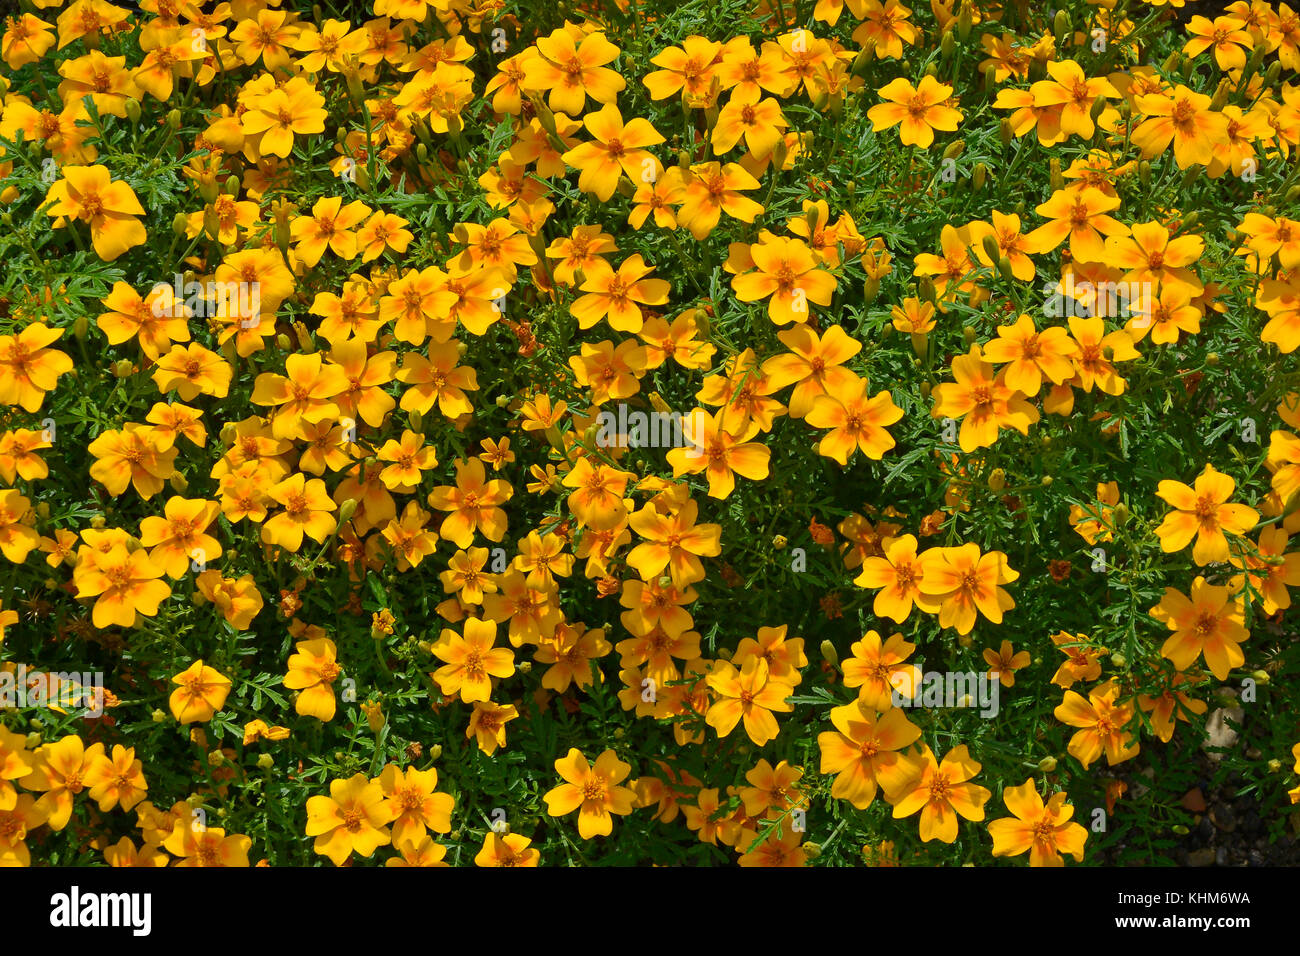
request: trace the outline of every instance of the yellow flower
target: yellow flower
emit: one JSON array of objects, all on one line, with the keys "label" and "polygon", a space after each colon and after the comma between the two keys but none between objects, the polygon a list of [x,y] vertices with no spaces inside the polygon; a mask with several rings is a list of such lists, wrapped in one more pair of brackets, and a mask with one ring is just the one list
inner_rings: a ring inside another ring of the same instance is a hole
[{"label": "yellow flower", "polygon": [[1003,799],[1014,817],[991,821],[988,826],[993,842],[992,856],[1015,856],[1030,851],[1030,867],[1057,867],[1063,865],[1062,852],[1072,855],[1077,862],[1082,862],[1087,832],[1081,824],[1069,822],[1075,808],[1065,802],[1067,797],[1064,791],[1053,793],[1046,806],[1030,778],[1023,785],[1005,788]]},{"label": "yellow flower", "polygon": [[387,799],[389,812],[393,821],[392,830],[393,844],[398,847],[405,843],[418,843],[430,829],[440,833],[451,833],[450,815],[454,807],[454,798],[448,794],[435,792],[439,776],[434,768],[422,772],[411,766],[404,773],[394,764],[388,764],[381,773],[379,780]]},{"label": "yellow flower", "polygon": [[337,663],[335,643],[326,637],[297,642],[295,654],[288,660],[288,672],[283,683],[287,689],[299,691],[295,703],[295,710],[299,715],[316,717],[325,723],[332,720],[336,712],[336,701],[332,685],[342,671]]},{"label": "yellow flower", "polygon": [[898,784],[895,790],[885,794],[893,804],[893,818],[899,819],[920,811],[920,835],[923,843],[936,839],[946,843],[954,843],[958,831],[957,816],[977,822],[984,819],[984,805],[992,793],[984,787],[968,782],[981,770],[981,765],[969,756],[965,744],[950,750],[941,763],[937,762],[932,751],[926,745],[919,758],[911,758],[914,775]]},{"label": "yellow flower", "polygon": [[900,124],[900,138],[903,145],[914,145],[929,149],[934,140],[934,130],[955,131],[962,117],[961,111],[945,105],[953,95],[953,88],[927,75],[923,77],[919,85],[914,87],[906,78],[898,77],[877,92],[885,102],[872,107],[867,114],[876,132]]},{"label": "yellow flower", "polygon": [[1173,480],[1160,480],[1156,494],[1176,509],[1167,516],[1156,530],[1163,552],[1178,552],[1196,537],[1192,559],[1198,565],[1228,561],[1230,554],[1226,533],[1243,536],[1259,519],[1259,513],[1245,505],[1227,503],[1235,488],[1235,482],[1231,477],[1219,472],[1211,465],[1207,465],[1201,475],[1197,477],[1194,488]]},{"label": "yellow flower", "polygon": [[793,684],[771,677],[768,662],[759,656],[751,656],[744,663],[741,672],[726,661],[719,661],[707,679],[708,685],[719,697],[706,713],[706,723],[716,729],[720,738],[728,736],[738,723],[743,719],[746,732],[755,745],[761,746],[777,736],[780,730],[772,711],[789,712],[795,708],[786,700],[793,694]]},{"label": "yellow flower", "polygon": [[563,816],[579,809],[579,834],[584,840],[599,835],[608,836],[612,831],[612,814],[625,815],[633,811],[635,792],[619,784],[630,774],[631,766],[619,760],[613,749],[604,750],[592,767],[578,749],[572,747],[566,756],[555,761],[555,768],[565,782],[549,791],[544,797],[550,816]]},{"label": "yellow flower", "polygon": [[314,852],[329,857],[336,866],[341,866],[354,851],[369,858],[377,848],[391,843],[391,833],[387,825],[393,820],[391,804],[378,781],[368,781],[364,774],[358,773],[349,779],[336,779],[330,783],[330,796],[313,796],[308,799],[306,836],[315,837]]},{"label": "yellow flower", "polygon": [[445,696],[459,694],[463,702],[488,701],[492,690],[491,677],[508,678],[515,672],[514,653],[510,648],[492,648],[498,631],[495,621],[472,619],[465,620],[463,637],[450,629],[444,629],[438,642],[433,645],[433,654],[447,663],[432,675]]},{"label": "yellow flower", "polygon": [[174,717],[182,724],[208,721],[223,707],[231,687],[231,681],[211,667],[206,666],[200,658],[183,672],[172,678],[173,683],[181,686],[170,695],[169,704]]},{"label": "yellow flower", "polygon": [[518,834],[501,835],[491,831],[487,836],[483,847],[474,859],[475,865],[479,867],[538,867],[540,858],[539,851],[530,847],[531,839]]}]

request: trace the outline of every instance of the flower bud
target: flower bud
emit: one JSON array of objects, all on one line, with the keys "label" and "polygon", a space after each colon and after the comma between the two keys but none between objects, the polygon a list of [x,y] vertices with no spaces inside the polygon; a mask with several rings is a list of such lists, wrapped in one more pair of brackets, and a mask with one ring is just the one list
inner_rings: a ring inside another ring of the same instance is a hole
[{"label": "flower bud", "polygon": [[378,734],[382,729],[386,720],[382,710],[382,706],[379,701],[362,703],[361,708],[366,717],[367,724],[372,733]]},{"label": "flower bud", "polygon": [[359,505],[357,499],[349,498],[344,501],[340,507],[338,520],[340,525],[345,523],[351,519],[355,513]]},{"label": "flower bud", "polygon": [[166,118],[166,125],[173,131],[179,130],[182,123],[182,115],[180,110],[174,108],[167,113]]},{"label": "flower bud", "polygon": [[832,666],[837,666],[839,662],[838,654],[834,645],[829,639],[821,641],[820,650],[823,659]]},{"label": "flower bud", "polygon": [[999,491],[1005,489],[1006,481],[1005,471],[1001,468],[994,468],[990,474],[987,483],[990,490]]},{"label": "flower bud", "polygon": [[154,709],[151,715],[151,720],[156,723],[161,723],[167,721],[167,715],[162,709]]},{"label": "flower bud", "polygon": [[1064,8],[1057,11],[1053,21],[1053,31],[1056,43],[1058,49],[1064,45],[1065,39],[1071,28],[1070,18],[1068,13]]},{"label": "flower bud", "polygon": [[984,236],[981,242],[981,245],[985,253],[992,261],[996,262],[1002,257],[1002,253],[994,235],[990,233]]},{"label": "flower bud", "polygon": [[274,766],[274,760],[271,754],[267,753],[263,753],[258,756],[256,764],[259,769],[266,770],[271,770]]},{"label": "flower bud", "polygon": [[1042,759],[1037,765],[1040,772],[1049,773],[1055,771],[1058,761],[1054,756],[1049,756]]},{"label": "flower bud", "polygon": [[778,534],[772,538],[772,547],[777,550],[784,550],[788,544],[788,539],[783,535]]}]

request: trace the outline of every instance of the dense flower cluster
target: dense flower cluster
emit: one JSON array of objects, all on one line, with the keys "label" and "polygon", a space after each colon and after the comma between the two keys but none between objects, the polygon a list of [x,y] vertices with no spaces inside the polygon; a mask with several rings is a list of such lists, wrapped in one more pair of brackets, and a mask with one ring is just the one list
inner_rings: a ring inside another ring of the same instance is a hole
[{"label": "dense flower cluster", "polygon": [[[1300,567],[1288,537],[1300,528],[1300,166],[1300,14],[1284,3],[1238,0],[1213,19],[1138,0],[1074,0],[1048,20],[1026,3],[756,0],[733,25],[652,0],[611,0],[560,13],[506,0],[374,0],[364,22],[325,18],[289,0],[141,0],[138,12],[105,0],[27,0],[4,22],[0,178],[0,554],[0,863],[237,866],[321,861],[411,866],[701,862],[769,866],[848,860],[988,863],[1026,853],[1033,867],[1084,861],[1094,833],[1168,828],[1120,776],[1166,746],[1193,754],[1223,690],[1262,712],[1267,735],[1224,763],[1268,795],[1275,836],[1285,827],[1284,751],[1295,739],[1296,641],[1284,622]],[[1193,781],[1170,774],[1151,806],[1168,809]]]}]

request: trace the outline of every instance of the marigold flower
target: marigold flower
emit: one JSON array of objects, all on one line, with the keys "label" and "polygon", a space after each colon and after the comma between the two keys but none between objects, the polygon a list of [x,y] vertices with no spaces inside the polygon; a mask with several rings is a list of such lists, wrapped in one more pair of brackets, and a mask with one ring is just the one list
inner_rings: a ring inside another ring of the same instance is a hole
[{"label": "marigold flower", "polygon": [[1014,608],[1016,603],[1000,585],[1016,581],[1020,575],[1007,564],[1006,556],[1002,552],[994,551],[981,555],[977,544],[968,543],[958,547],[937,549],[937,553],[926,565],[920,587],[923,594],[932,602],[940,604],[939,621],[941,627],[955,627],[961,635],[969,633],[977,618],[977,611],[995,624],[1001,623],[1004,611]]},{"label": "marigold flower", "polygon": [[892,775],[893,791],[886,789],[886,796],[893,804],[893,818],[899,819],[920,811],[920,835],[923,842],[937,839],[945,843],[954,843],[958,831],[957,816],[974,821],[984,820],[984,805],[992,794],[984,787],[968,782],[981,770],[981,765],[969,756],[967,746],[963,744],[949,751],[940,764],[927,745],[919,757],[907,758],[912,768],[912,776]]},{"label": "marigold flower", "polygon": [[1135,97],[1135,114],[1146,117],[1131,134],[1131,141],[1142,151],[1145,158],[1149,159],[1165,151],[1172,141],[1177,166],[1182,170],[1194,164],[1207,165],[1213,160],[1214,145],[1224,138],[1227,122],[1224,114],[1210,110],[1212,98],[1179,84],[1171,92],[1146,94]]},{"label": "marigold flower", "polygon": [[64,329],[52,328],[38,321],[28,325],[15,335],[0,335],[0,403],[9,406],[19,406],[28,412],[37,412],[42,406],[46,392],[52,391],[56,387],[58,377],[73,370],[73,363],[67,353],[47,347],[62,336]]},{"label": "marigold flower", "polygon": [[870,630],[850,647],[851,657],[845,659],[842,666],[845,688],[859,688],[858,699],[865,707],[883,713],[893,707],[893,695],[896,691],[901,697],[912,698],[918,690],[922,675],[918,667],[903,662],[916,650],[915,645],[906,641],[901,633],[895,633],[883,642],[878,632]]},{"label": "marigold flower", "polygon": [[1226,534],[1243,535],[1259,520],[1259,512],[1244,505],[1227,503],[1235,488],[1235,482],[1230,476],[1220,473],[1211,465],[1207,465],[1201,475],[1196,479],[1194,488],[1173,480],[1160,480],[1156,494],[1175,508],[1156,530],[1164,553],[1179,551],[1194,539],[1193,560],[1198,565],[1228,561],[1230,554]]},{"label": "marigold flower", "polygon": [[685,37],[681,46],[669,46],[651,58],[650,63],[661,68],[648,74],[642,79],[653,100],[664,99],[680,92],[692,108],[707,106],[715,68],[724,44],[696,35]]},{"label": "marigold flower", "polygon": [[720,697],[708,709],[705,722],[717,730],[719,738],[726,737],[743,720],[746,733],[758,747],[777,737],[779,728],[772,711],[791,712],[794,706],[786,701],[793,694],[794,684],[772,677],[767,661],[754,655],[745,661],[740,671],[727,661],[718,661],[707,679],[709,688]]},{"label": "marigold flower", "polygon": [[1060,664],[1050,682],[1068,690],[1075,682],[1096,680],[1101,674],[1102,668],[1099,660],[1103,652],[1102,648],[1088,646],[1088,639],[1086,635],[1072,635],[1062,631],[1051,635],[1051,640],[1066,656],[1066,660]]},{"label": "marigold flower", "polygon": [[751,222],[764,211],[760,204],[742,195],[741,191],[758,189],[759,182],[738,164],[732,163],[724,165],[715,162],[691,166],[682,205],[677,214],[678,221],[687,227],[697,240],[703,240],[717,225],[724,211],[729,216],[744,222]]},{"label": "marigold flower", "polygon": [[135,749],[114,744],[111,755],[101,751],[97,752],[86,770],[83,782],[88,789],[88,796],[97,803],[99,811],[106,812],[118,806],[128,812],[145,798],[148,789],[142,761],[135,756]]},{"label": "marigold flower", "polygon": [[432,649],[433,654],[446,663],[433,674],[444,696],[458,694],[463,702],[488,701],[491,694],[491,677],[506,678],[515,673],[514,654],[510,648],[493,648],[497,634],[497,624],[491,620],[481,620],[470,618],[464,622],[464,637],[449,629],[444,629]]},{"label": "marigold flower", "polygon": [[1142,711],[1149,713],[1151,726],[1160,740],[1167,743],[1172,739],[1175,727],[1175,719],[1190,723],[1190,714],[1201,715],[1209,708],[1205,701],[1193,699],[1175,688],[1189,682],[1182,673],[1175,673],[1172,677],[1168,685],[1162,693],[1157,696],[1142,694],[1138,696],[1138,703]]},{"label": "marigold flower", "polygon": [[324,722],[332,720],[336,712],[336,700],[332,685],[343,671],[338,664],[336,645],[332,640],[323,637],[295,643],[296,652],[288,660],[288,671],[283,683],[284,687],[298,692],[294,704],[295,712],[303,716],[315,717]]},{"label": "marigold flower", "polygon": [[521,85],[526,89],[549,91],[548,102],[550,110],[576,117],[582,115],[587,96],[600,103],[613,103],[618,93],[625,88],[626,82],[617,72],[605,66],[618,57],[620,50],[599,31],[577,37],[566,28],[555,29],[548,37],[539,37],[535,44],[538,55],[529,57],[522,65],[525,76]]},{"label": "marigold flower", "polygon": [[488,701],[478,701],[474,703],[465,738],[475,740],[480,750],[487,756],[492,756],[498,748],[506,746],[506,733],[505,724],[519,717],[518,709],[513,705],[501,705]]},{"label": "marigold flower", "polygon": [[1032,657],[1028,651],[1015,652],[1009,640],[1003,640],[998,650],[987,648],[983,650],[983,659],[990,665],[989,677],[999,679],[1002,686],[1011,687],[1015,685],[1015,671],[1029,665]]},{"label": "marigold flower", "polygon": [[1151,616],[1167,625],[1174,633],[1162,645],[1161,654],[1172,661],[1179,671],[1185,671],[1203,654],[1207,666],[1219,681],[1226,680],[1231,669],[1243,665],[1245,659],[1240,644],[1250,636],[1244,625],[1244,603],[1231,587],[1210,585],[1199,575],[1193,582],[1189,597],[1173,588],[1166,588],[1161,602],[1149,611]]},{"label": "marigold flower", "polygon": [[584,294],[571,304],[570,311],[578,319],[580,328],[589,329],[604,317],[615,331],[637,333],[643,328],[644,314],[638,303],[646,305],[661,305],[666,302],[671,288],[666,280],[646,278],[653,270],[638,253],[624,261],[616,271],[601,259],[593,260],[585,273],[586,280],[581,287]]},{"label": "marigold flower", "polygon": [[190,568],[191,559],[200,564],[215,560],[223,553],[220,543],[205,532],[220,512],[219,504],[214,501],[173,497],[164,504],[164,517],[148,516],[141,520],[140,543],[151,550],[148,558],[169,577],[176,579],[183,577]]},{"label": "marigold flower", "polygon": [[22,564],[30,553],[38,546],[41,539],[34,529],[26,524],[27,516],[31,511],[31,502],[16,489],[0,489],[0,551],[6,559],[16,564]]},{"label": "marigold flower", "polygon": [[648,121],[638,117],[624,123],[622,115],[615,104],[611,102],[599,111],[587,114],[582,122],[595,140],[581,144],[563,154],[563,161],[580,171],[579,188],[585,192],[593,193],[604,203],[614,195],[622,172],[635,184],[655,181],[661,171],[658,162],[645,148],[666,141]]},{"label": "marigold flower", "polygon": [[330,781],[330,796],[313,796],[308,798],[306,836],[315,837],[313,849],[318,854],[329,857],[336,866],[341,866],[354,851],[369,858],[377,848],[391,844],[391,832],[387,826],[393,819],[391,805],[378,781],[368,781],[364,774],[358,773],[351,778]]},{"label": "marigold flower", "polygon": [[441,833],[451,833],[451,816],[455,801],[451,795],[435,791],[439,775],[435,769],[421,771],[409,766],[404,772],[396,765],[389,763],[381,772],[379,781],[386,796],[392,821],[392,842],[396,847],[406,843],[417,843],[428,835],[429,830]]},{"label": "marigold flower", "polygon": [[171,588],[159,579],[165,571],[155,564],[143,550],[129,551],[124,544],[117,544],[104,554],[93,559],[79,560],[73,574],[78,597],[97,597],[92,614],[92,621],[97,628],[105,628],[111,626],[134,627],[138,615],[152,617],[158,614],[160,604],[171,595]]},{"label": "marigold flower", "polygon": [[535,867],[539,865],[540,857],[539,851],[530,847],[531,840],[519,834],[500,834],[490,831],[486,836],[484,846],[474,858],[475,865],[481,867]]},{"label": "marigold flower", "polygon": [[893,402],[891,393],[884,389],[868,400],[866,380],[856,379],[851,383],[816,398],[805,419],[812,427],[832,429],[820,440],[817,453],[835,460],[845,467],[854,452],[860,450],[868,458],[879,460],[896,444],[884,427],[900,420],[905,413]]},{"label": "marigold flower", "polygon": [[169,853],[179,858],[175,867],[249,867],[248,852],[252,844],[251,838],[242,834],[227,834],[223,828],[210,828],[181,821],[162,845]]},{"label": "marigold flower", "polygon": [[880,780],[892,780],[890,774],[909,773],[911,768],[899,753],[917,740],[921,732],[899,709],[893,708],[880,715],[860,699],[850,704],[832,708],[830,716],[836,731],[819,733],[820,773],[836,775],[831,791],[832,797],[847,800],[859,809],[866,809],[875,800]]},{"label": "marigold flower", "polygon": [[898,77],[877,91],[884,102],[870,108],[866,113],[877,132],[900,124],[900,140],[904,146],[914,145],[928,150],[934,140],[934,130],[954,132],[962,118],[961,111],[945,105],[953,95],[953,88],[926,75],[916,87],[906,78]]},{"label": "marigold flower", "polygon": [[612,814],[627,815],[632,811],[636,795],[631,789],[619,785],[631,772],[630,764],[620,761],[612,749],[605,750],[592,766],[578,749],[572,747],[565,757],[555,761],[555,768],[565,782],[544,794],[548,814],[559,817],[579,809],[578,829],[583,840],[599,835],[608,836],[612,831]]},{"label": "marigold flower", "polygon": [[169,705],[175,718],[182,724],[208,721],[223,707],[231,687],[232,681],[199,659],[183,672],[172,678],[172,682],[180,686],[170,696]]},{"label": "marigold flower", "polygon": [[764,231],[759,242],[749,246],[748,251],[755,269],[733,277],[732,286],[741,301],[750,302],[768,298],[768,316],[776,325],[786,325],[792,322],[807,322],[810,303],[829,307],[836,288],[836,279],[821,267],[803,240],[775,236]]},{"label": "marigold flower", "polygon": [[1062,852],[1073,856],[1076,862],[1082,862],[1088,831],[1078,823],[1070,822],[1074,808],[1066,802],[1067,796],[1064,791],[1054,792],[1045,805],[1034,784],[1031,777],[1021,786],[1005,788],[1003,798],[1013,817],[991,821],[987,827],[994,842],[992,856],[1016,856],[1029,850],[1031,867],[1063,865]]},{"label": "marigold flower", "polygon": [[474,457],[466,461],[456,459],[456,486],[438,486],[428,495],[428,504],[437,510],[450,512],[439,527],[439,534],[461,548],[468,548],[473,542],[475,531],[480,532],[491,541],[501,541],[508,525],[504,509],[500,508],[513,494],[512,486],[503,479],[487,479],[483,463]]},{"label": "marigold flower", "polygon": [[63,178],[52,184],[47,194],[47,214],[56,217],[55,228],[63,225],[64,217],[89,223],[93,246],[98,256],[105,261],[113,261],[129,249],[145,242],[148,237],[147,231],[138,218],[146,213],[131,188],[124,182],[112,182],[109,170],[103,166],[69,166],[62,167]]},{"label": "marigold flower", "polygon": [[955,357],[952,361],[953,374],[956,381],[939,385],[934,390],[936,402],[930,414],[935,418],[953,417],[962,420],[958,441],[962,451],[969,452],[994,444],[1000,428],[1011,427],[1023,434],[1040,418],[1038,410],[1028,403],[1024,394],[1010,387],[1007,381],[1009,369],[1005,368],[995,373],[978,346],[974,346],[969,354]]},{"label": "marigold flower", "polygon": [[1080,729],[1073,736],[1068,746],[1068,752],[1079,760],[1085,770],[1105,752],[1107,764],[1112,766],[1135,756],[1141,748],[1136,738],[1124,729],[1135,715],[1132,703],[1118,703],[1119,689],[1113,682],[1109,681],[1089,691],[1088,699],[1067,689],[1062,703],[1053,711],[1056,718],[1064,723]]},{"label": "marigold flower", "polygon": [[319,479],[308,479],[301,473],[294,473],[269,489],[268,496],[272,501],[283,504],[285,510],[273,516],[263,524],[260,535],[265,543],[296,553],[301,547],[305,535],[322,544],[337,527],[338,523],[334,515],[335,505],[329,496],[324,482]]},{"label": "marigold flower", "polygon": [[74,798],[86,789],[85,779],[87,772],[104,751],[103,743],[94,743],[87,749],[79,736],[73,734],[62,737],[58,741],[42,745],[32,756],[30,775],[22,778],[22,786],[27,790],[40,793],[37,809],[45,814],[46,822],[53,831],[61,830],[68,824],[74,805]]}]

